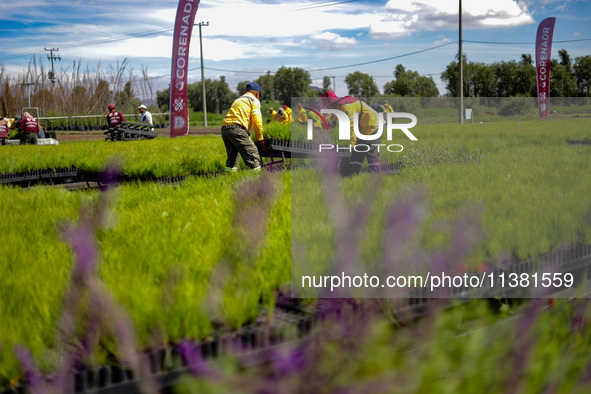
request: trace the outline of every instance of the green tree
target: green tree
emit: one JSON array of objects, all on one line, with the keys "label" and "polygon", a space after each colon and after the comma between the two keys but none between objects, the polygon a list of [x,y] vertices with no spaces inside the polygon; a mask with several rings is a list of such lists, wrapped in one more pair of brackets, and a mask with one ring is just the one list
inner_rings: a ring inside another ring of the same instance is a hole
[{"label": "green tree", "polygon": [[[329,76],[324,76],[323,79],[323,85],[322,92],[325,93],[331,89],[331,81]],[[334,88],[332,89],[333,91],[334,89]]]},{"label": "green tree", "polygon": [[372,77],[368,74],[357,71],[356,72],[348,74],[345,79],[348,89],[348,93],[353,96],[360,97],[373,97],[379,95],[379,90],[374,81]]},{"label": "green tree", "polygon": [[156,92],[156,96],[157,104],[161,111],[167,111],[169,110],[170,100],[170,88],[171,87],[167,88],[162,91],[158,91]]},{"label": "green tree", "polygon": [[574,76],[571,74],[569,65],[564,65],[555,59],[551,59],[550,84],[550,97],[573,97],[577,95],[577,85]]},{"label": "green tree", "polygon": [[566,50],[561,48],[558,52],[558,53],[560,60],[560,64],[564,66],[568,69],[569,72],[572,72],[572,62],[570,56]]},{"label": "green tree", "polygon": [[[459,97],[459,53],[458,51],[454,61],[447,65],[445,71],[442,73],[441,78],[445,83],[448,95],[454,97]],[[463,66],[463,95],[467,97],[471,96],[470,89],[472,88],[471,79],[469,64],[467,57],[464,53],[462,60]]]},{"label": "green tree", "polygon": [[291,98],[299,97],[303,97],[307,95],[311,80],[309,72],[301,68],[292,68],[282,67],[277,70],[273,79],[274,91],[275,93],[274,98],[284,104],[291,105]]},{"label": "green tree", "polygon": [[261,91],[260,90],[261,99],[266,100],[275,100],[276,94],[274,87],[274,82],[275,78],[268,70],[267,74],[260,76],[254,81],[259,84]]},{"label": "green tree", "polygon": [[522,54],[522,58],[517,67],[517,74],[516,79],[517,83],[516,90],[516,94],[531,97],[535,97],[537,93],[536,76],[536,70],[533,64],[532,56],[529,54]]},{"label": "green tree", "polygon": [[126,111],[135,113],[137,107],[142,103],[135,95],[132,85],[130,81],[126,82],[122,91],[115,92],[115,102],[120,112]]},{"label": "green tree", "polygon": [[[202,98],[203,94],[202,89],[202,81],[198,81],[187,85],[188,94],[188,98],[189,104],[193,111],[198,112],[203,110],[203,102]],[[212,80],[206,77],[205,82],[205,88],[206,96],[208,96],[207,92],[210,91],[210,85],[212,84]],[[212,105],[210,97],[206,102],[207,107],[209,112],[211,110],[210,105]]]},{"label": "green tree", "polygon": [[585,55],[587,56],[577,57],[573,66],[575,78],[577,84],[578,90],[578,95],[583,96],[590,97],[591,93],[591,55]]},{"label": "green tree", "polygon": [[396,94],[401,96],[420,97],[436,97],[440,94],[435,83],[431,77],[420,76],[417,71],[407,70],[400,64],[396,66],[395,73],[395,80],[389,82],[384,85],[384,94]]},{"label": "green tree", "polygon": [[504,61],[500,62],[496,62],[491,65],[494,74],[497,81],[497,92],[496,96],[501,97],[508,97],[516,95],[517,77],[517,63],[514,61],[507,62]]},{"label": "green tree", "polygon": [[233,101],[236,99],[237,95],[231,91],[225,79],[225,76],[221,76],[219,81],[213,81],[210,85],[208,91],[206,92],[207,98],[207,108],[208,112],[222,113],[227,111],[230,107]]},{"label": "green tree", "polygon": [[250,81],[242,81],[238,83],[236,89],[239,95],[242,95],[245,91],[246,87]]},{"label": "green tree", "polygon": [[496,97],[497,93],[497,82],[492,68],[488,65],[484,63],[472,63],[472,78],[469,83],[472,85],[471,90],[475,98],[476,97]]}]

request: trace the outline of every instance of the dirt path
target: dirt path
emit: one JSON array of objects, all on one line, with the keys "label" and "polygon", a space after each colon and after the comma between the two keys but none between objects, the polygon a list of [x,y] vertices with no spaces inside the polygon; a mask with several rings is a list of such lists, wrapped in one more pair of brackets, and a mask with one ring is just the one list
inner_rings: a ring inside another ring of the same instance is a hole
[{"label": "dirt path", "polygon": [[[70,141],[81,141],[104,140],[105,136],[102,131],[95,130],[93,131],[79,132],[81,131],[73,132],[57,132],[57,140],[61,142]],[[221,126],[208,126],[207,128],[202,126],[191,126],[189,130],[189,135],[210,135],[214,134],[219,135]],[[167,138],[169,134],[169,129],[156,129],[155,131],[158,137]]]}]

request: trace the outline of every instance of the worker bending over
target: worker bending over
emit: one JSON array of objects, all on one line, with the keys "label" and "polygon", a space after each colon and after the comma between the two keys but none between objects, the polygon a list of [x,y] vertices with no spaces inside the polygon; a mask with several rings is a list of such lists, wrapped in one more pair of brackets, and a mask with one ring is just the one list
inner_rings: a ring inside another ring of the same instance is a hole
[{"label": "worker bending over", "polygon": [[288,124],[290,123],[290,118],[288,114],[284,111],[285,110],[281,108],[277,110],[277,121],[281,123]]},{"label": "worker bending over", "polygon": [[302,103],[299,103],[298,106],[297,117],[296,119],[298,123],[306,125],[308,117],[306,109],[305,110]]},{"label": "worker bending over", "polygon": [[389,113],[393,113],[394,111],[393,109],[387,101],[385,101],[383,105],[383,108],[384,106],[386,112]]},{"label": "worker bending over", "polygon": [[20,121],[18,127],[20,131],[19,135],[21,144],[37,144],[38,137],[39,133],[39,125],[36,119],[33,118],[28,112],[24,112]]},{"label": "worker bending over", "polygon": [[[226,115],[222,124],[221,133],[227,151],[226,171],[237,171],[239,160],[238,153],[248,167],[255,172],[261,171],[262,161],[258,152],[257,145],[263,152],[265,149],[265,145],[263,137],[263,128],[261,112],[261,105],[259,100],[260,94],[260,87],[256,82],[251,82],[246,87],[245,92],[242,96],[235,100]],[[256,147],[251,139],[249,134],[250,128],[254,129],[255,137],[257,143]]]},{"label": "worker bending over", "polygon": [[[334,92],[329,91],[322,95],[322,100],[323,108],[333,109],[337,109],[347,114],[350,121],[350,143],[352,150],[349,165],[342,170],[343,175],[350,175],[359,173],[366,157],[368,162],[369,167],[371,172],[379,172],[381,168],[377,144],[379,144],[380,139],[369,142],[357,138],[354,131],[354,114],[358,112],[358,131],[364,135],[372,135],[378,132],[379,126],[379,121],[377,112],[366,103],[350,96],[341,97],[337,97]],[[366,145],[366,147],[359,149],[354,149],[354,145]]]},{"label": "worker bending over", "polygon": [[286,105],[283,105],[283,109],[288,116],[289,120],[288,121],[290,124],[293,120],[292,115],[292,109]]}]

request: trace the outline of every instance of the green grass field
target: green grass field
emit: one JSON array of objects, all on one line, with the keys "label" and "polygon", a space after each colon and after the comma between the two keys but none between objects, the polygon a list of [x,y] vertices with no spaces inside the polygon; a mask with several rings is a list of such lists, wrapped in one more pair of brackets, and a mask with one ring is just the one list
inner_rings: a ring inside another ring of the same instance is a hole
[{"label": "green grass field", "polygon": [[[303,172],[285,172],[273,177],[273,198],[265,204],[266,210],[256,212],[257,203],[242,203],[245,184],[258,181],[260,175],[243,173],[216,177],[190,179],[178,186],[131,182],[116,189],[107,226],[98,233],[101,254],[100,277],[133,317],[142,346],[151,347],[185,338],[205,338],[212,332],[213,322],[233,329],[249,322],[257,315],[260,302],[272,311],[277,289],[290,281],[291,200],[308,199],[322,212],[323,197],[312,177]],[[465,204],[482,204],[486,238],[471,257],[472,263],[505,253],[521,258],[538,255],[563,245],[590,240],[591,177],[587,176],[591,163],[589,146],[568,146],[565,141],[590,138],[591,119],[532,121],[512,121],[483,124],[417,125],[413,130],[419,141],[412,143],[401,134],[393,142],[404,145],[404,152],[382,156],[382,162],[404,162],[406,166],[399,175],[387,177],[375,200],[383,207],[409,185],[423,185],[428,191],[430,208],[428,224],[459,216]],[[50,370],[55,356],[52,351],[62,298],[70,273],[72,256],[56,230],[60,225],[77,219],[81,205],[97,200],[98,191],[71,191],[48,187],[24,189],[4,186],[0,188],[0,234],[4,234],[0,255],[0,321],[7,322],[0,331],[0,388],[23,377],[12,349],[18,342],[30,348],[44,370]],[[123,173],[138,176],[171,176],[223,169],[225,154],[220,137],[187,137],[126,143],[76,142],[44,147],[29,146],[0,148],[0,172],[75,166],[86,171],[100,171],[113,155],[122,159]],[[268,220],[254,243],[240,227],[241,212],[249,209]],[[366,186],[370,176],[361,175],[342,181],[352,200]],[[443,245],[448,240],[428,225],[422,237],[423,248],[431,248]],[[306,223],[310,230],[305,237],[331,236]],[[114,350],[104,343],[97,360],[105,360]],[[221,263],[232,268],[224,276],[218,273]]]}]

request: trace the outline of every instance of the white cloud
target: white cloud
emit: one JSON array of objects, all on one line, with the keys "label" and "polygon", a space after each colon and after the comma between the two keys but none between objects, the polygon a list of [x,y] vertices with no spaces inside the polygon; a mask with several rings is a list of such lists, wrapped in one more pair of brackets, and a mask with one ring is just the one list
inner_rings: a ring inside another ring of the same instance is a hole
[{"label": "white cloud", "polygon": [[[310,2],[299,1],[292,3],[256,3],[246,0],[234,0],[230,3],[217,0],[213,0],[205,7],[198,9],[195,22],[209,21],[210,25],[203,28],[203,34],[213,36],[249,37],[261,46],[267,42],[259,40],[270,38],[307,36],[337,29],[357,30],[361,28],[367,29],[371,23],[378,22],[381,17],[375,12],[375,7],[355,3],[337,9],[346,9],[349,13],[337,12],[331,7],[320,8],[297,11],[296,10],[310,5]],[[168,9],[159,11],[156,17],[173,24],[177,9]]]},{"label": "white cloud", "polygon": [[349,49],[354,46],[359,42],[354,38],[343,37],[335,33],[329,32],[323,32],[325,33],[316,34],[312,35],[312,39],[317,41],[320,46],[332,50],[336,50]]},{"label": "white cloud", "polygon": [[[371,25],[370,34],[375,38],[396,38],[408,36],[425,31],[432,31],[442,29],[457,29],[459,6],[457,0],[390,0],[384,8],[386,15],[378,22]],[[502,0],[490,1],[472,0],[463,2],[462,19],[463,29],[478,28],[516,26],[535,22],[525,3],[512,0]]]}]

